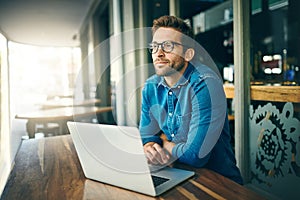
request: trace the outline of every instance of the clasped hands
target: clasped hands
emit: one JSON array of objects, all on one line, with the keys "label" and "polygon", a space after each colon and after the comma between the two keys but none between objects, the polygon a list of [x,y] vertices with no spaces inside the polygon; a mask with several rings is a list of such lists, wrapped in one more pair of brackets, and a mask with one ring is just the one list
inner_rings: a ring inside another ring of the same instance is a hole
[{"label": "clasped hands", "polygon": [[166,165],[171,163],[172,161],[172,149],[175,145],[175,143],[168,141],[166,136],[165,134],[161,134],[160,137],[161,138],[163,142],[163,146],[162,147],[158,144],[154,142],[150,142],[145,144],[144,147],[144,151],[145,153],[149,164],[160,165]]}]

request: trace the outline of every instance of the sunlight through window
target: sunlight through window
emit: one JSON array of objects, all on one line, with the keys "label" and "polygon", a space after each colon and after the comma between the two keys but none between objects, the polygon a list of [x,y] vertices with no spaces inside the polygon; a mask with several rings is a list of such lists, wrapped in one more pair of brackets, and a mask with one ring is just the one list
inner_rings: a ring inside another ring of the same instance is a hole
[{"label": "sunlight through window", "polygon": [[80,53],[81,55],[80,48],[62,47],[43,47],[26,45],[10,42],[9,43],[10,78],[11,100],[12,112],[24,112],[38,109],[40,104],[48,98],[55,97],[53,96],[71,95],[73,91],[74,83],[77,74],[80,67],[81,60]]}]

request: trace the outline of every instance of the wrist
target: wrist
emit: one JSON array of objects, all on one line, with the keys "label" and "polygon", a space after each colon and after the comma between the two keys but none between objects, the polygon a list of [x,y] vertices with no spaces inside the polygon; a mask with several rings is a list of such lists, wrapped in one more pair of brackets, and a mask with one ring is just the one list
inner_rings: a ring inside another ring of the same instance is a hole
[{"label": "wrist", "polygon": [[167,140],[164,140],[163,143],[163,148],[165,148],[168,152],[171,156],[172,154],[172,150],[175,145],[176,144]]}]

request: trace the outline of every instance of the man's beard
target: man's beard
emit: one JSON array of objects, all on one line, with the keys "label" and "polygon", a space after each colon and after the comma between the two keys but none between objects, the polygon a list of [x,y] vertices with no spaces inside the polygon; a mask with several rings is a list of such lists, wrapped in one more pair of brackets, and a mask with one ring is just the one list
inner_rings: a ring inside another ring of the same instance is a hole
[{"label": "man's beard", "polygon": [[165,66],[161,68],[159,67],[155,67],[156,74],[159,76],[168,76],[172,75],[176,73],[180,73],[185,66],[185,63],[183,58],[182,58],[176,62],[172,63],[169,62],[167,63],[171,65],[169,66]]}]

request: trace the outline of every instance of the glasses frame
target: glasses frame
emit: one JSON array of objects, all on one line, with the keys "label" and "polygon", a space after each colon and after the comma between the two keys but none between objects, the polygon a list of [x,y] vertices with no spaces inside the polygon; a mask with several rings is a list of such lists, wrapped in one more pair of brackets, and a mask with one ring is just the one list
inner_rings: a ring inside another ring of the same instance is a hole
[{"label": "glasses frame", "polygon": [[[160,42],[162,43],[154,42],[149,43],[148,47],[148,51],[152,54],[154,54],[158,52],[159,46],[161,46],[161,50],[162,48],[163,52],[167,53],[171,53],[174,49],[174,46],[177,45],[186,46],[180,43],[169,40],[165,40],[167,41]],[[172,47],[170,51],[166,51],[164,48],[164,44],[168,43],[166,42],[170,42],[172,45]],[[153,48],[149,47],[152,45],[150,44],[157,44],[157,48],[154,52]]]}]

